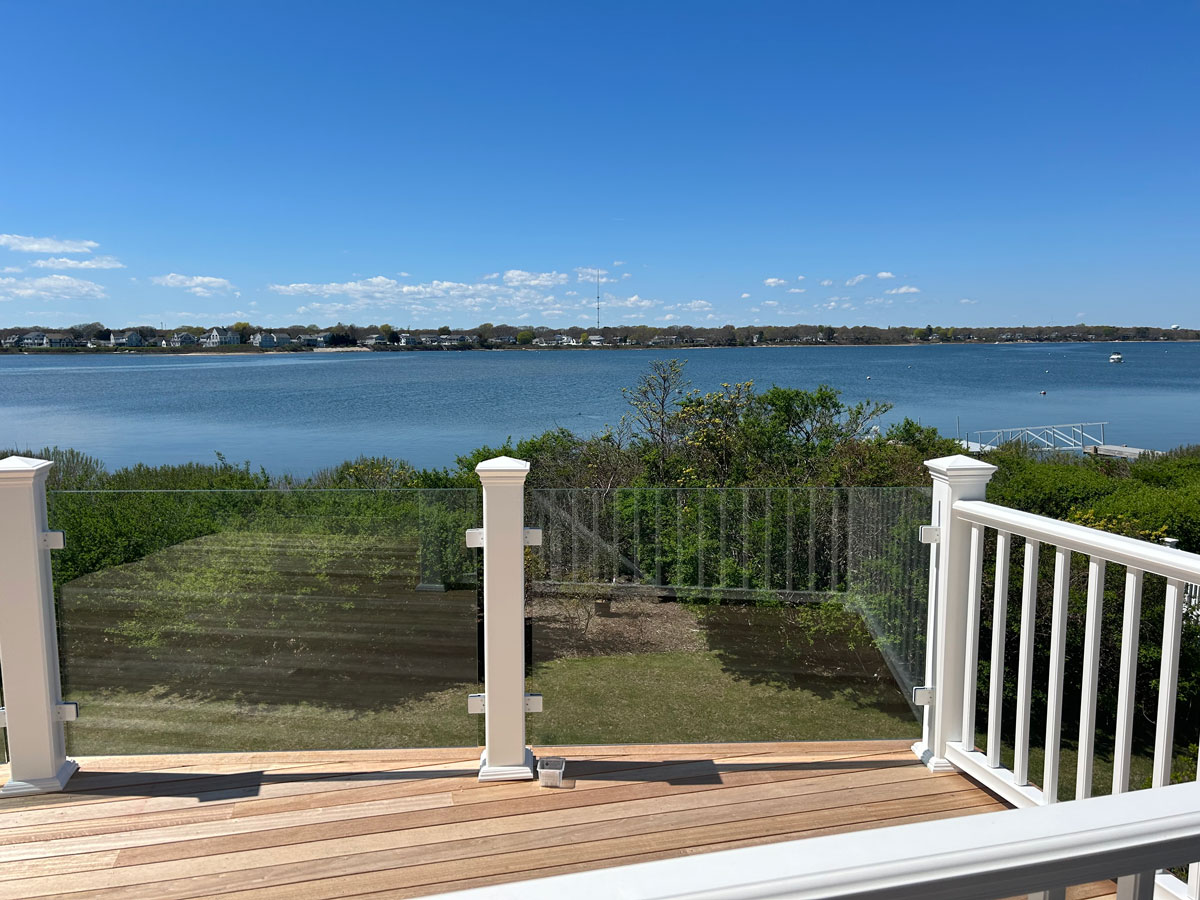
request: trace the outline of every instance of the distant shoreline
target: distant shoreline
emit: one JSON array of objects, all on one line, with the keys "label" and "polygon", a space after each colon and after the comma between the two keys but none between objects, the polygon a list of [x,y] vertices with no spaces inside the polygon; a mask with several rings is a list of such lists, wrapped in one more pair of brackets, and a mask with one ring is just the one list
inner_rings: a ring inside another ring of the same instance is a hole
[{"label": "distant shoreline", "polygon": [[1100,345],[1183,344],[1200,342],[1200,339],[1181,338],[1170,340],[1137,339],[1082,341],[1013,341],[995,342],[973,341],[953,341],[890,343],[772,343],[725,345],[706,344],[567,346],[515,346],[434,348],[390,346],[386,348],[361,347],[271,348],[265,349],[248,345],[222,351],[153,347],[125,348],[94,348],[72,347],[40,348],[0,348],[0,356],[87,355],[106,356],[129,355],[218,358],[235,358],[250,355],[283,355],[317,353],[410,353],[493,351],[573,352],[586,351],[679,351],[749,349],[808,349],[851,348],[862,349],[966,346],[987,347],[1022,345]]}]

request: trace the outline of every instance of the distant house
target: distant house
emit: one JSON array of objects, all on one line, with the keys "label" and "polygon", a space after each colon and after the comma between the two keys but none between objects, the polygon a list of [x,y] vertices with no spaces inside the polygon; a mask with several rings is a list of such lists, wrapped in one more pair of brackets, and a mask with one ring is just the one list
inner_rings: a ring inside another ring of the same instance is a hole
[{"label": "distant house", "polygon": [[43,347],[45,344],[46,334],[40,331],[28,332],[20,338],[19,346],[26,348]]},{"label": "distant house", "polygon": [[4,338],[2,342],[3,346],[7,348],[15,348],[19,343],[22,337],[18,334],[12,334]]},{"label": "distant house", "polygon": [[389,343],[387,334],[381,333],[377,333],[368,336],[362,343],[364,346],[375,345],[385,345]]},{"label": "distant house", "polygon": [[190,333],[186,332],[177,332],[172,334],[169,340],[169,346],[174,347],[192,346],[199,343],[198,338]]},{"label": "distant house", "polygon": [[139,332],[135,331],[129,331],[119,334],[115,332],[111,333],[110,344],[113,347],[137,347],[144,346],[144,342]]},{"label": "distant house", "polygon": [[419,340],[422,345],[438,345],[440,337],[438,334],[423,334],[419,336]]},{"label": "distant house", "polygon": [[277,346],[276,338],[272,333],[264,332],[258,332],[251,336],[250,342],[255,346],[265,350]]},{"label": "distant house", "polygon": [[286,332],[274,332],[272,335],[274,339],[276,347],[281,347],[290,345],[292,341],[291,335]]},{"label": "distant house", "polygon": [[221,327],[214,327],[207,333],[203,337],[200,342],[201,346],[208,348],[213,348],[224,345],[237,345],[242,343],[241,335],[236,332],[232,332],[228,329]]},{"label": "distant house", "polygon": [[438,336],[438,343],[443,346],[454,346],[469,343],[471,338],[464,334],[456,334],[452,333]]},{"label": "distant house", "polygon": [[76,346],[76,341],[72,335],[64,333],[47,333],[43,345],[45,347],[55,348],[62,347],[72,347]]},{"label": "distant house", "polygon": [[512,335],[504,335],[502,336],[494,336],[489,338],[489,342],[495,344],[511,345],[516,344],[516,338]]},{"label": "distant house", "polygon": [[[677,335],[662,335],[652,338],[649,342],[649,346],[656,346],[673,345],[679,343],[679,339]],[[753,342],[758,343],[758,336],[756,335]]]},{"label": "distant house", "polygon": [[592,346],[602,346],[604,343],[604,338],[599,335],[593,335],[589,336],[588,343]]},{"label": "distant house", "polygon": [[415,346],[420,342],[418,338],[408,333],[403,333],[398,336],[398,343],[402,346]]}]

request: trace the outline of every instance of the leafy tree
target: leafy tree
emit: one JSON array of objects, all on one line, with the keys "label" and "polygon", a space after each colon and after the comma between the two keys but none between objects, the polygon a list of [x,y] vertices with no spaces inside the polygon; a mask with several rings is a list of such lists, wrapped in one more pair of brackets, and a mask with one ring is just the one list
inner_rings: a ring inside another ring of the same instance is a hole
[{"label": "leafy tree", "polygon": [[525,330],[519,332],[516,336],[517,345],[531,345],[535,336],[533,331]]}]

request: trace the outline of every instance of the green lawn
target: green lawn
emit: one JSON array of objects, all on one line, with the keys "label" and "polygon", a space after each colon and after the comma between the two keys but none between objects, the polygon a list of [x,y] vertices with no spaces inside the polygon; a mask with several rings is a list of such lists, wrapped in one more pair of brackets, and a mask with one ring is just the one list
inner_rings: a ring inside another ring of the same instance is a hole
[{"label": "green lawn", "polygon": [[[748,680],[726,671],[715,652],[690,651],[555,660],[538,667],[527,689],[544,694],[545,712],[528,716],[530,743],[619,743],[916,738],[920,729],[892,683],[823,686],[820,692]],[[481,718],[466,714],[466,694],[480,690],[479,684],[464,684],[374,712],[313,705],[269,705],[177,696],[157,691],[75,693],[69,698],[80,703],[80,720],[67,726],[70,752],[80,755],[123,754],[164,752],[475,746],[482,742]]]}]

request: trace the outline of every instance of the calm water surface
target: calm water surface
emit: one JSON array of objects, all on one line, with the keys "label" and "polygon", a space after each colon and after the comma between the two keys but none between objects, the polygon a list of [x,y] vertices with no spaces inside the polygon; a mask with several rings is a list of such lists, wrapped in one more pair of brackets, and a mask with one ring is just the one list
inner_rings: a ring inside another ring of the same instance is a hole
[{"label": "calm water surface", "polygon": [[[102,458],[110,467],[213,459],[214,451],[281,473],[304,474],[361,454],[402,457],[419,466],[450,465],[458,453],[561,426],[590,433],[617,421],[626,408],[619,388],[633,384],[654,358],[683,357],[692,386],[706,391],[737,380],[810,389],[823,382],[838,388],[849,402],[870,398],[895,404],[885,423],[908,415],[951,435],[982,429],[1108,420],[1107,441],[1157,449],[1200,442],[1200,344],[1127,343],[1123,344],[756,348],[601,351],[314,353],[218,357],[0,355],[0,447],[70,446]],[[1107,363],[1113,349],[1123,352],[1124,365]]]}]

